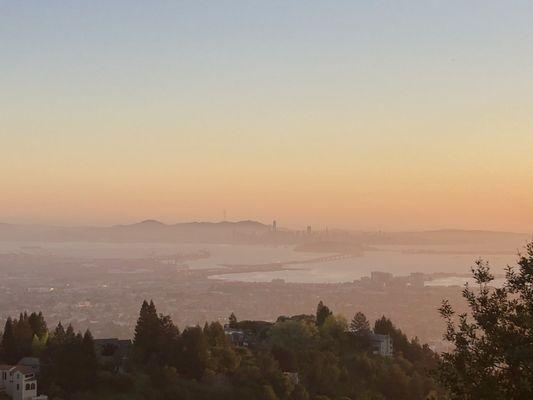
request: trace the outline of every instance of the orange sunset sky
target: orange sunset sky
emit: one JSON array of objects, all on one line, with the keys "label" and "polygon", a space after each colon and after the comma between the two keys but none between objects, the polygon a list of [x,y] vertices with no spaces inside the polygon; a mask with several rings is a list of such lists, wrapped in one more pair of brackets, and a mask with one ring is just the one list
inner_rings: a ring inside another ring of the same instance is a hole
[{"label": "orange sunset sky", "polygon": [[533,232],[533,28],[529,20],[533,6],[525,2],[243,2],[29,2],[2,2],[0,12],[0,222],[106,225],[155,218],[167,222],[222,219],[225,209],[229,220],[254,219],[294,228],[305,226],[395,230],[455,228]]}]

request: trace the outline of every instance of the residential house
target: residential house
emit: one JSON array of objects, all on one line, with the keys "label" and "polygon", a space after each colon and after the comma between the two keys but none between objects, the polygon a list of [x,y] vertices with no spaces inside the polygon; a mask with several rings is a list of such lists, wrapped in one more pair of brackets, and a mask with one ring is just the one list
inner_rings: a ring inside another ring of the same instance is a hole
[{"label": "residential house", "polygon": [[393,346],[392,339],[389,335],[385,335],[372,333],[370,337],[371,344],[375,354],[379,354],[385,357],[393,357]]},{"label": "residential house", "polygon": [[34,370],[31,366],[17,365],[0,365],[0,393],[5,393],[14,400],[48,400],[47,396],[37,394],[37,382]]}]

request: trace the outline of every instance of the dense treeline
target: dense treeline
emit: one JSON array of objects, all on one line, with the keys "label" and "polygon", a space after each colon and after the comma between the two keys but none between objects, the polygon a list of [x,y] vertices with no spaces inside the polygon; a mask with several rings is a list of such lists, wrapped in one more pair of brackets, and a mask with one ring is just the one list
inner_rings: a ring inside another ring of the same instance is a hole
[{"label": "dense treeline", "polygon": [[48,329],[42,313],[33,313],[29,315],[25,312],[20,314],[19,319],[13,319],[9,317],[6,322],[0,345],[0,354],[5,363],[11,364],[15,363],[25,356],[32,355],[39,356],[42,350],[45,346],[48,340]]},{"label": "dense treeline", "polygon": [[391,358],[373,354],[369,339],[372,330],[363,313],[357,313],[350,325],[343,317],[335,315],[320,301],[315,315],[281,317],[274,323],[259,321],[240,321],[232,314],[229,321],[230,327],[240,333],[246,332],[246,346],[234,345],[219,322],[214,322],[200,326],[188,327],[181,331],[175,326],[169,316],[158,314],[154,303],[145,301],[141,306],[132,348],[125,356],[110,362],[97,351],[90,332],[76,333],[70,324],[65,330],[61,323],[50,333],[41,314],[22,314],[18,320],[8,319],[2,337],[0,358],[11,365],[26,356],[35,356],[41,359],[42,376],[39,383],[40,391],[49,394],[52,399],[212,399],[289,400],[424,399],[438,395],[435,383],[427,372],[436,366],[437,358],[428,348],[408,339],[385,317],[375,322],[374,332],[393,336],[396,354]]},{"label": "dense treeline", "polygon": [[24,357],[36,357],[40,359],[42,373],[39,380],[39,392],[49,393],[58,398],[70,398],[71,394],[88,390],[96,383],[99,367],[93,338],[90,332],[86,331],[84,335],[75,332],[71,324],[65,330],[60,322],[53,332],[49,332],[47,325],[42,313],[23,314],[17,319],[8,318],[5,325],[0,344],[0,362],[12,365],[16,364]]}]

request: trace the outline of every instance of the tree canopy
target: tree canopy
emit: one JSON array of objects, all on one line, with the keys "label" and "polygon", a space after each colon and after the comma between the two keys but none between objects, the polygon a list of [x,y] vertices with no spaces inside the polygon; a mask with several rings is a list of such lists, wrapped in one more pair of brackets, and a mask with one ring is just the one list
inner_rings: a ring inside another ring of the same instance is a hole
[{"label": "tree canopy", "polygon": [[[53,399],[91,400],[96,399],[113,400],[140,399],[157,400],[260,400],[267,399],[290,400],[358,400],[365,399],[424,400],[430,394],[439,392],[434,380],[427,373],[425,355],[418,343],[406,341],[404,351],[414,355],[409,361],[400,352],[394,359],[373,354],[372,348],[365,346],[349,328],[345,318],[335,314],[322,301],[317,307],[317,315],[298,315],[291,317],[280,317],[275,323],[263,321],[239,321],[231,317],[233,327],[246,336],[246,345],[231,342],[229,334],[219,322],[207,323],[203,326],[185,327],[181,332],[168,315],[159,314],[153,301],[144,301],[141,306],[131,349],[113,362],[108,361],[114,350],[107,347],[97,348],[90,332],[76,333],[72,325],[59,324],[49,333],[42,314],[21,315],[18,319],[9,318],[3,332],[0,358],[18,361],[17,357],[32,355],[40,357],[42,367],[39,388]],[[358,326],[365,331],[370,326],[364,314],[357,313]],[[387,328],[392,332],[398,331],[388,319]]]},{"label": "tree canopy", "polygon": [[440,380],[449,390],[453,399],[470,400],[478,399],[495,400],[505,400],[509,399],[522,400],[533,398],[533,242],[527,246],[525,254],[520,255],[516,267],[507,267],[505,281],[501,287],[495,287],[494,277],[487,262],[478,260],[472,270],[475,281],[474,287],[466,285],[463,291],[463,295],[469,306],[469,313],[457,315],[448,301],[444,301],[440,311],[447,324],[445,339],[454,345],[454,350],[442,355],[439,371]]}]

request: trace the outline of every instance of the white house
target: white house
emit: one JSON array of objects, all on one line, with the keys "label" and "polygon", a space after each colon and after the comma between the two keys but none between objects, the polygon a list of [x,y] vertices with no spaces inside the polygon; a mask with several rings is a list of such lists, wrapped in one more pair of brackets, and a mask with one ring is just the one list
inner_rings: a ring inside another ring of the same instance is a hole
[{"label": "white house", "polygon": [[0,393],[4,392],[14,400],[46,400],[49,398],[43,395],[37,396],[37,381],[35,377],[34,371],[31,367],[19,365],[12,366],[10,365],[0,365]]}]

